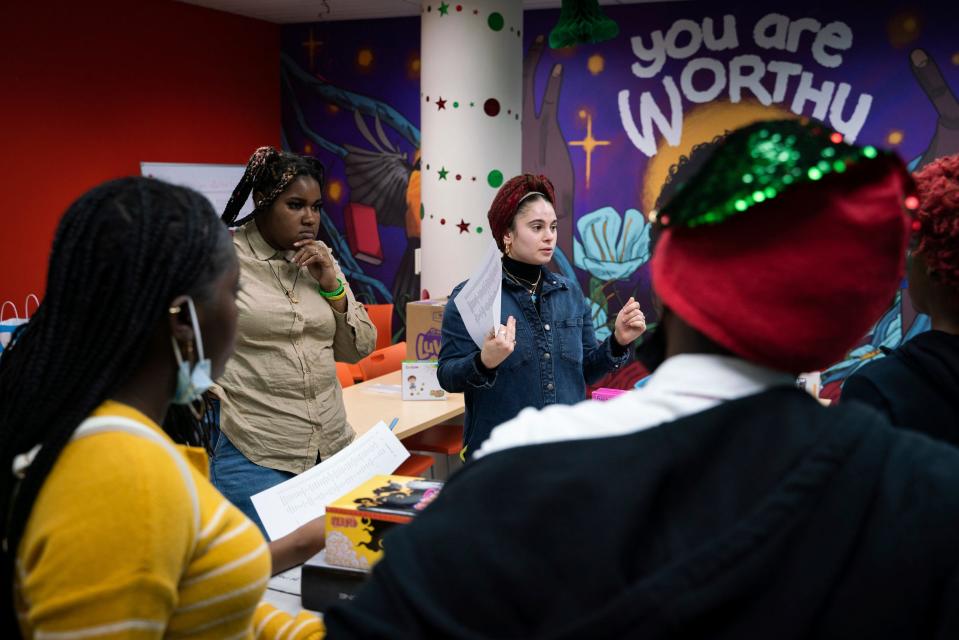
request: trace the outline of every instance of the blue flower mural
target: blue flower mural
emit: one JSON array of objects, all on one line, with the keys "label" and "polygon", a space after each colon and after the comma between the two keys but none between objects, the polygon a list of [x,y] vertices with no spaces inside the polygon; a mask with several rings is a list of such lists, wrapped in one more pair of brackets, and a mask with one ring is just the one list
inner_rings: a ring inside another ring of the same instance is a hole
[{"label": "blue flower mural", "polygon": [[607,324],[608,318],[607,310],[600,304],[588,298],[585,298],[586,303],[590,308],[591,317],[596,337],[598,341],[603,341],[611,334],[611,330]]},{"label": "blue flower mural", "polygon": [[574,264],[600,281],[625,280],[649,259],[649,239],[650,227],[645,217],[637,209],[628,209],[623,217],[613,208],[607,206],[582,216],[576,223],[582,242],[574,237]]}]

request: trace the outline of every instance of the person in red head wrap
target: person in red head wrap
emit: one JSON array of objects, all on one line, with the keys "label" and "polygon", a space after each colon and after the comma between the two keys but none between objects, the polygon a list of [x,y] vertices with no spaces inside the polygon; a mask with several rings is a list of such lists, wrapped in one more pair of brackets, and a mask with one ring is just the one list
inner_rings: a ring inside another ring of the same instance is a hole
[{"label": "person in red head wrap", "polygon": [[855,343],[888,303],[901,278],[910,224],[911,180],[894,154],[847,144],[820,124],[776,120],[729,133],[695,174],[677,171],[675,196],[654,216],[663,229],[654,257],[655,283],[664,306],[666,358],[644,386],[611,400],[526,411],[498,428],[423,515],[390,535],[388,551],[355,601],[327,610],[324,620],[331,638],[371,637],[401,626],[409,637],[642,638],[666,639],[817,638],[928,639],[959,638],[959,450],[913,432],[892,427],[879,413],[856,402],[826,408],[795,385],[795,372],[827,365]]},{"label": "person in red head wrap", "polygon": [[454,301],[466,282],[456,286],[444,313],[437,379],[446,391],[465,393],[464,451],[468,457],[484,442],[495,426],[510,419],[527,407],[541,408],[553,404],[573,404],[585,399],[587,382],[591,383],[627,362],[629,345],[645,331],[645,320],[638,303],[631,298],[617,314],[614,333],[599,343],[594,332],[591,311],[576,281],[547,270],[546,266],[553,258],[557,237],[553,186],[546,176],[525,174],[509,179],[497,192],[488,213],[489,228],[503,255],[501,321],[479,349],[469,335]]}]

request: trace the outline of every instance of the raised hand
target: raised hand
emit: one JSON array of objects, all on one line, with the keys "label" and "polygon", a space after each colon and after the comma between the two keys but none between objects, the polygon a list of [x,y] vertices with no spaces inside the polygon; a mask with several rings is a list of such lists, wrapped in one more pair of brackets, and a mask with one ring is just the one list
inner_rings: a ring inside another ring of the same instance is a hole
[{"label": "raised hand", "polygon": [[927,148],[922,154],[917,169],[940,157],[959,153],[959,102],[945,80],[936,62],[922,49],[914,49],[910,54],[911,67],[918,83],[937,111],[938,117],[935,133]]},{"label": "raised hand", "polygon": [[573,232],[573,203],[575,180],[568,146],[558,123],[558,105],[562,80],[563,64],[555,64],[551,70],[539,114],[536,110],[535,75],[543,52],[545,37],[541,35],[536,37],[524,60],[523,77],[522,148],[522,170],[527,173],[546,175],[554,185],[557,201],[554,206],[558,220],[558,245],[567,257],[572,256]]},{"label": "raised hand", "polygon": [[627,346],[645,332],[646,328],[646,323],[644,315],[640,308],[640,304],[631,296],[626,304],[620,310],[615,320],[614,339],[622,346]]},{"label": "raised hand", "polygon": [[480,357],[483,364],[489,369],[493,369],[503,362],[514,351],[516,340],[516,322],[514,316],[509,316],[506,325],[500,325],[488,334],[482,347]]},{"label": "raised hand", "polygon": [[292,259],[293,263],[301,267],[306,266],[312,276],[325,291],[335,291],[339,285],[333,261],[328,249],[316,240],[301,240],[294,243],[295,253]]}]

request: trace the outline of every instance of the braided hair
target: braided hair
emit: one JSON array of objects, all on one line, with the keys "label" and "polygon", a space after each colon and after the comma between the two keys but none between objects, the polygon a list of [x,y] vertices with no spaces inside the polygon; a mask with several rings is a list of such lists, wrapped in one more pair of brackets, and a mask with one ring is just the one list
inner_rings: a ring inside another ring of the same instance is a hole
[{"label": "braided hair", "polygon": [[[107,182],[86,193],[70,206],[57,227],[49,263],[46,293],[37,313],[15,334],[0,360],[0,515],[3,519],[0,628],[19,629],[12,608],[13,569],[19,543],[35,500],[48,474],[79,424],[133,374],[146,355],[152,336],[168,313],[169,304],[177,295],[188,294],[200,301],[211,296],[213,283],[229,265],[233,251],[229,235],[206,198],[194,191],[148,178],[132,177]],[[40,444],[40,449],[19,484],[11,471],[14,457]]]},{"label": "braided hair", "polygon": [[[322,188],[324,181],[324,170],[322,164],[314,158],[276,150],[268,145],[257,149],[250,158],[243,176],[235,188],[222,215],[223,222],[232,227],[238,227],[269,208],[290,184],[300,176],[314,177]],[[237,220],[240,211],[252,193],[254,197],[254,210],[252,214]]]}]

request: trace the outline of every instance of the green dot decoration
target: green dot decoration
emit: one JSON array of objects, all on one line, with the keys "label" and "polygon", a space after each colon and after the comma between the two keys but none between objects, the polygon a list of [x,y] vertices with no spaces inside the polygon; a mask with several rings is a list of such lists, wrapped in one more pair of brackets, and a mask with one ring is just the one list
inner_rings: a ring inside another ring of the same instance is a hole
[{"label": "green dot decoration", "polygon": [[483,233],[483,227],[477,226],[475,229],[477,234],[479,234]]},{"label": "green dot decoration", "polygon": [[494,188],[500,187],[503,183],[504,178],[502,172],[494,169],[495,170],[490,171],[487,177],[487,181],[489,185]]},{"label": "green dot decoration", "polygon": [[421,220],[424,219],[425,215],[425,209],[423,204],[421,202],[420,211],[420,218]]},{"label": "green dot decoration", "polygon": [[498,12],[494,12],[489,15],[488,20],[488,26],[494,31],[500,31],[504,26],[505,22],[503,16]]}]

